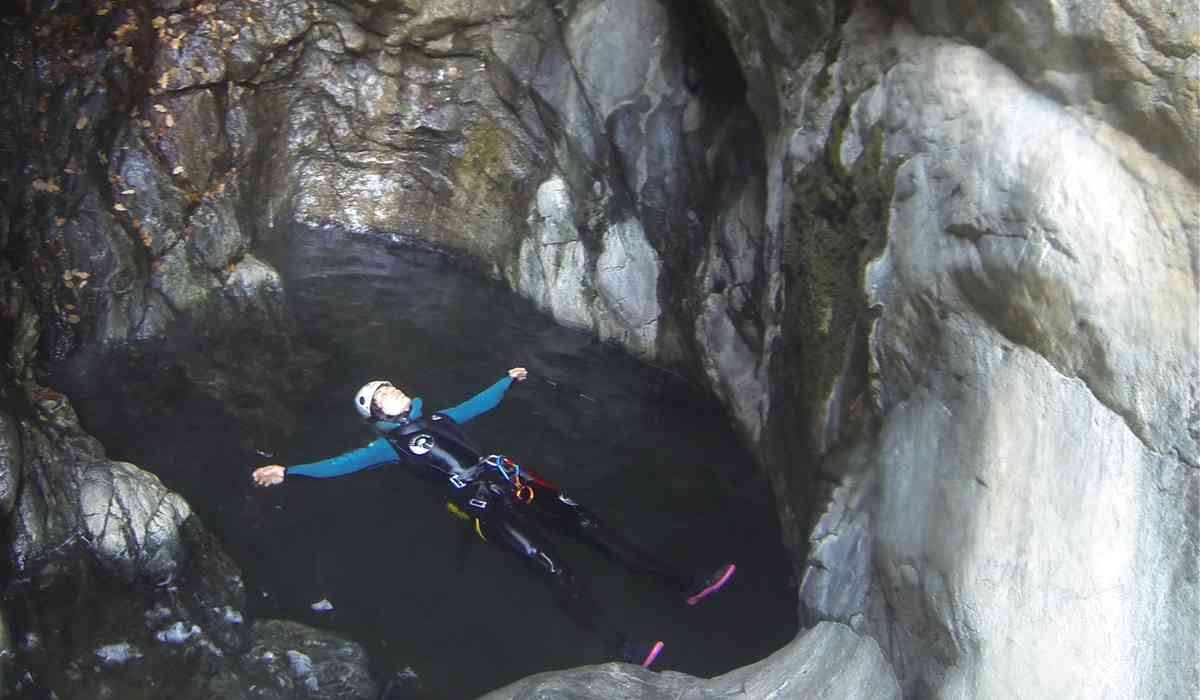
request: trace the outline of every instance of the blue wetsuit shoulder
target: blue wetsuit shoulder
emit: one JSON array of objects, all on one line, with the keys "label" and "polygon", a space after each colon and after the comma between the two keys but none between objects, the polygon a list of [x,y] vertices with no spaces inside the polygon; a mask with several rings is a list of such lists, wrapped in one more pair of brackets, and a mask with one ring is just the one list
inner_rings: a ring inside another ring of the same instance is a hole
[{"label": "blue wetsuit shoulder", "polygon": [[[337,456],[316,462],[288,467],[288,475],[299,475],[317,478],[327,478],[340,476],[398,461],[399,456],[395,449],[385,437],[380,437],[362,448],[356,449]],[[506,376],[472,398],[451,408],[435,412],[446,416],[459,423],[464,423],[477,417],[498,405],[514,380]],[[408,421],[415,420],[423,416],[423,400],[415,397],[411,404]],[[372,424],[376,431],[382,435],[404,424],[396,422],[378,421]]]}]

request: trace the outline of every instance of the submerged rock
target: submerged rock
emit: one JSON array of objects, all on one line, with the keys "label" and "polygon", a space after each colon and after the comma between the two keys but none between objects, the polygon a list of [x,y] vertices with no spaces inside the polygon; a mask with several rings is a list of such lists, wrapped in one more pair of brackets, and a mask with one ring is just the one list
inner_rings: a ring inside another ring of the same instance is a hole
[{"label": "submerged rock", "polygon": [[193,625],[188,629],[182,621],[177,621],[171,626],[156,633],[155,636],[161,642],[173,644],[181,644],[196,636],[201,635],[200,627]]},{"label": "submerged rock", "polygon": [[127,642],[108,645],[98,648],[95,652],[96,657],[106,666],[118,666],[143,657],[143,654],[138,649]]},{"label": "submerged rock", "polygon": [[248,679],[256,688],[259,697],[298,698],[375,698],[379,690],[367,669],[367,657],[361,646],[325,632],[298,623],[279,620],[263,620],[253,623],[254,643],[245,655]]}]

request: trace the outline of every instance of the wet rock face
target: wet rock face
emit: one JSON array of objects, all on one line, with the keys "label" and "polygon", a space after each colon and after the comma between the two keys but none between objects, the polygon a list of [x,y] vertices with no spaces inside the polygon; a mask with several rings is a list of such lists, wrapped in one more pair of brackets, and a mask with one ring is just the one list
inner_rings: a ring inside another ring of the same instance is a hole
[{"label": "wet rock face", "polygon": [[[1065,692],[1083,682],[1124,696],[1153,688],[1172,694],[1195,686],[1192,671],[1172,672],[1138,650],[1150,647],[1155,659],[1184,659],[1189,652],[1179,637],[1150,634],[1159,600],[1195,596],[1196,580],[1176,573],[1195,569],[1195,547],[1176,548],[1178,534],[1195,541],[1193,490],[1197,479],[1195,285],[1196,212],[1182,203],[1193,185],[1161,165],[1134,174],[1082,124],[1038,96],[977,51],[917,40],[881,87],[887,92],[880,123],[899,129],[883,146],[907,157],[897,174],[887,251],[868,270],[871,300],[887,309],[874,329],[872,349],[885,383],[883,449],[888,456],[879,514],[883,596],[892,608],[891,631],[926,629],[917,664],[935,688],[989,694],[1017,687],[1032,695]],[[1015,625],[1038,638],[1056,641],[1049,650],[998,640]],[[953,64],[956,77],[935,101],[924,86]],[[981,675],[972,678],[948,668],[961,655],[971,656]],[[992,120],[988,103],[1003,98],[1013,119]],[[1066,646],[1087,650],[1088,663],[1065,665]],[[1001,591],[995,578],[998,561],[1012,565]],[[961,522],[957,532],[937,531],[935,523]],[[1125,670],[1097,675],[1091,664]],[[943,501],[935,493],[948,487],[955,497]],[[934,602],[944,591],[957,605]],[[1056,609],[1052,622],[1034,610]],[[1032,487],[1039,496],[1033,504],[1023,497]],[[1110,636],[1094,634],[1099,620]],[[1200,630],[1187,622],[1187,640]]]},{"label": "wet rock face", "polygon": [[[275,386],[296,378],[279,374],[285,357],[303,353],[281,308],[282,287],[276,273],[250,253],[251,231],[241,223],[243,201],[224,117],[228,86],[206,72],[205,51],[244,50],[231,44],[232,27],[221,23],[212,4],[161,9],[145,1],[94,6],[31,4],[27,11],[6,18],[0,30],[9,57],[0,77],[12,95],[2,106],[10,158],[6,160],[4,240],[41,319],[40,354],[52,364],[55,386],[75,394],[99,392],[103,370],[126,359],[136,367],[145,348],[167,344],[205,348],[182,361],[176,371],[192,376],[197,388],[241,411],[242,418],[270,430],[286,430],[290,417],[252,409],[272,399],[271,390],[243,378],[275,375]],[[221,354],[230,333],[249,332],[270,336],[278,353],[232,362]],[[153,380],[131,376],[125,385],[131,398],[146,390]],[[263,52],[265,39],[252,45]]]},{"label": "wet rock face", "polygon": [[114,569],[122,577],[131,579],[139,575],[151,577],[163,582],[169,582],[185,552],[181,550],[178,528],[190,513],[190,508],[180,495],[168,491],[131,463],[94,463],[85,468],[78,501],[86,535],[85,540],[102,562],[115,564]]},{"label": "wet rock face", "polygon": [[1053,0],[1013,0],[1001,2],[971,2],[954,6],[920,0],[895,2],[922,33],[961,37],[982,48],[1018,73],[1032,88],[1055,99],[1075,114],[1103,121],[1139,140],[1147,149],[1194,179],[1200,175],[1200,112],[1195,77],[1200,69],[1200,57],[1196,50],[1196,17],[1193,8],[1140,0],[1081,8]]},{"label": "wet rock face", "polygon": [[[702,240],[716,210],[710,201],[736,198],[757,181],[720,186],[719,176],[754,172],[721,157],[730,150],[728,129],[739,127],[743,136],[758,133],[746,112],[713,103],[725,85],[701,86],[707,70],[702,47],[690,46],[680,18],[689,16],[659,2],[625,0],[551,5],[534,1],[487,5],[434,2],[394,13],[355,4],[310,3],[285,49],[267,55],[230,90],[226,123],[243,188],[273,183],[250,213],[261,241],[282,246],[288,222],[405,235],[464,253],[491,274],[504,277],[564,323],[587,328],[644,356],[678,358],[691,351],[689,293],[665,279],[691,277],[697,260],[689,245]],[[742,287],[739,305],[755,332],[753,276],[714,283]],[[633,32],[651,38],[646,41],[624,41]]]},{"label": "wet rock face", "polygon": [[[1065,57],[1040,53],[1013,69],[975,47],[920,34],[904,20],[862,8],[840,25],[838,45],[789,73],[791,99],[779,102],[794,170],[785,180],[790,221],[814,225],[791,234],[783,259],[806,262],[808,274],[786,276],[789,299],[810,299],[827,307],[823,325],[785,323],[784,333],[833,369],[806,380],[823,389],[800,417],[827,477],[841,481],[814,531],[802,581],[802,613],[809,619],[843,619],[879,639],[909,697],[1192,693],[1200,680],[1184,661],[1200,630],[1193,624],[1196,578],[1197,374],[1195,363],[1197,221],[1188,164],[1155,158],[1156,141],[1114,131],[1021,78]],[[810,245],[814,235],[836,242],[829,234],[866,236],[852,256],[856,285],[827,286],[814,262],[844,262],[837,247]],[[864,228],[858,207],[868,201],[879,219]]]}]

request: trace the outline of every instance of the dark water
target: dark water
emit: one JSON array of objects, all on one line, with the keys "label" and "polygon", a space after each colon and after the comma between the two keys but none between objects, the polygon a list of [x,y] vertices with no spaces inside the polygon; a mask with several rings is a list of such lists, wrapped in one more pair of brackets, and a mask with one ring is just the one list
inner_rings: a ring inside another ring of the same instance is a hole
[{"label": "dark water", "polygon": [[[255,445],[271,459],[247,449],[245,432],[215,405],[182,394],[170,409],[139,417],[139,430],[119,430],[94,402],[80,406],[81,417],[109,445],[111,456],[144,465],[185,496],[244,569],[250,592],[250,616],[290,618],[333,630],[367,645],[380,674],[411,666],[440,697],[469,698],[532,673],[607,661],[606,649],[557,609],[543,584],[512,555],[492,549],[445,509],[437,487],[392,466],[336,479],[293,478],[272,489],[252,488],[248,473],[258,464],[314,461],[366,443],[372,437],[350,405],[354,391],[368,379],[387,378],[425,401],[428,411],[454,405],[496,381],[511,366],[527,366],[532,378],[513,387],[500,407],[467,425],[480,444],[537,471],[648,547],[697,571],[735,560],[740,570],[728,589],[694,609],[653,580],[634,575],[578,543],[555,537],[560,552],[631,639],[663,639],[667,646],[656,667],[708,677],[762,658],[790,639],[796,631],[795,603],[768,488],[738,443],[720,407],[674,376],[576,332],[556,326],[515,295],[455,267],[440,255],[328,232],[298,230],[306,245],[291,244],[288,258],[274,260],[285,274],[291,303],[310,343],[331,357],[318,371],[316,390],[293,393],[304,427],[285,444]],[[313,613],[309,605],[325,597],[335,606],[331,613]]]}]

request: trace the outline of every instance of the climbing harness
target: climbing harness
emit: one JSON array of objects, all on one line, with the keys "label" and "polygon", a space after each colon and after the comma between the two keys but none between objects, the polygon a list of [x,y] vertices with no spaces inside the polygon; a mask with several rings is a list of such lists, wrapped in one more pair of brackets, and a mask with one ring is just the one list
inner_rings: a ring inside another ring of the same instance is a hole
[{"label": "climbing harness", "polygon": [[510,483],[514,486],[516,498],[528,505],[532,504],[535,497],[535,491],[529,484],[524,482],[521,477],[521,469],[520,465],[507,458],[500,455],[490,455],[483,462],[493,467]]},{"label": "climbing harness", "polygon": [[[504,478],[506,482],[512,486],[512,493],[518,501],[530,506],[537,495],[533,485],[538,484],[553,488],[552,484],[527,471],[523,475],[521,465],[501,455],[490,455],[483,458],[470,468],[460,473],[451,474],[448,479],[451,485],[458,491],[480,481],[486,472],[493,470]],[[502,496],[506,489],[500,486],[494,481],[481,481],[474,497],[467,500],[466,504],[475,509],[473,513],[460,507],[453,502],[446,502],[446,508],[451,514],[464,520],[473,520],[475,533],[485,542],[489,540],[484,533],[480,515],[490,507],[489,497],[493,494]],[[549,573],[557,573],[558,569],[555,563],[543,554]]]},{"label": "climbing harness", "polygon": [[[488,539],[482,531],[481,521],[479,517],[473,517],[452,502],[446,502],[446,509],[453,515],[463,520],[474,520],[474,529],[477,534],[486,543]],[[482,509],[487,507],[487,503],[478,499],[471,499],[470,505]]]},{"label": "climbing harness", "polygon": [[[481,460],[474,468],[463,474],[452,474],[448,480],[455,489],[463,489],[478,479],[483,467],[490,467],[502,476],[514,489],[514,494],[517,499],[527,505],[532,503],[537,493],[529,482],[538,483],[547,483],[526,472],[528,480],[522,478],[520,465],[501,455],[489,455]],[[483,504],[476,507],[485,508],[486,502],[479,501]],[[471,504],[475,506],[478,499],[472,499]]]}]

